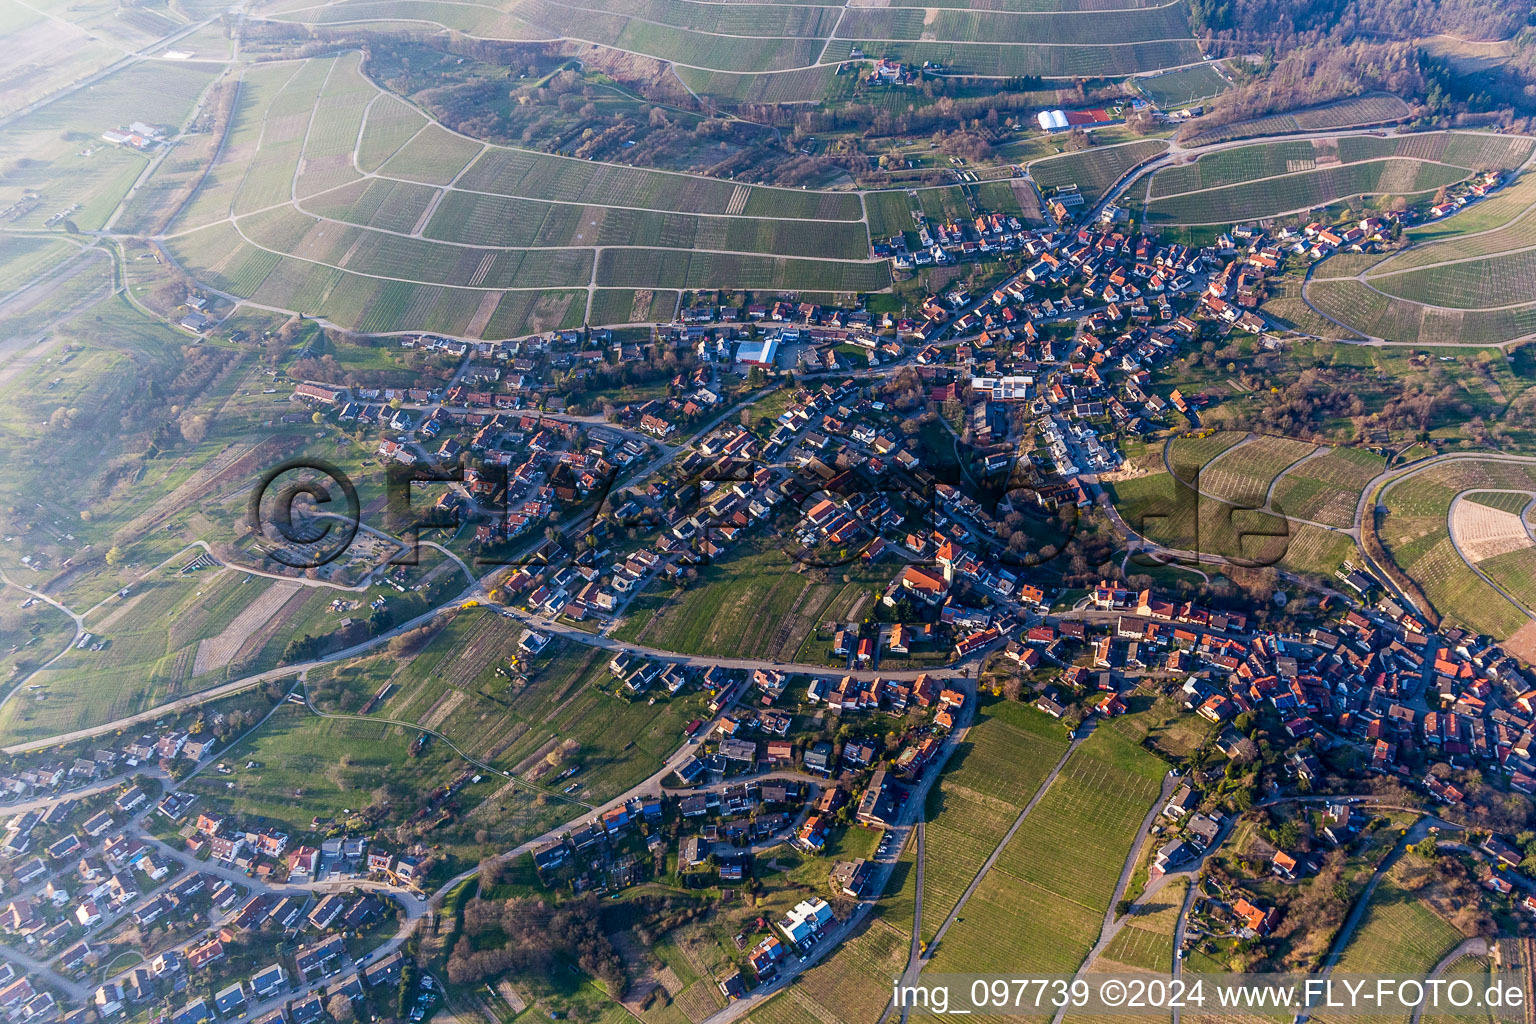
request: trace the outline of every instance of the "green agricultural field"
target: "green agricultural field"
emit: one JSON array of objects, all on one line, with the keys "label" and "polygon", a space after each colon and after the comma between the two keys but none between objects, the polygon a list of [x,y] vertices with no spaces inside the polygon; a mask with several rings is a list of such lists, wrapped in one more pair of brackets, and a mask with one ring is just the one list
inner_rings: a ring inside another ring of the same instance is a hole
[{"label": "green agricultural field", "polygon": [[1106,483],[1114,504],[1132,530],[1152,541],[1173,549],[1267,564],[1282,557],[1295,531],[1277,511],[1264,511],[1270,486],[1277,474],[1313,449],[1311,445],[1282,438],[1256,438],[1243,444],[1246,435],[1239,431],[1209,431],[1175,438],[1169,446],[1168,459],[1179,479],[1164,469]]},{"label": "green agricultural field", "polygon": [[[1440,976],[1452,981],[1466,982],[1473,986],[1473,991],[1486,991],[1490,985],[1502,980],[1487,957],[1470,955],[1460,957],[1446,967]],[[1501,1017],[1494,1017],[1494,1010],[1473,1005],[1462,1009],[1448,1008],[1427,1009],[1421,1019],[1427,1024],[1499,1024]]]},{"label": "green agricultural field", "polygon": [[850,221],[801,221],[571,205],[455,191],[447,195],[423,230],[428,237],[475,246],[569,246],[592,245],[628,247],[658,246],[691,249],[770,253],[861,260],[869,256],[869,239],[863,225]]},{"label": "green agricultural field", "polygon": [[1536,610],[1536,576],[1531,575],[1536,566],[1536,548],[1527,547],[1486,558],[1476,564],[1495,584],[1501,587],[1525,608]]},{"label": "green agricultural field", "polygon": [[1156,796],[1166,767],[1114,726],[1133,723],[1103,723],[1073,757],[1029,819],[1029,825],[1004,850],[998,868],[1088,909],[1103,913],[1129,850],[1129,842]]},{"label": "green agricultural field", "polygon": [[1479,310],[1492,306],[1531,305],[1531,295],[1536,295],[1536,251],[1529,250],[1484,258],[1471,258],[1430,268],[1398,272],[1385,268],[1370,274],[1368,279],[1370,286],[1402,299],[1456,309]]},{"label": "green agricultural field", "polygon": [[256,814],[293,825],[298,832],[308,831],[311,816],[337,817],[368,805],[370,792],[393,776],[398,780],[411,776],[424,791],[451,779],[453,756],[445,748],[424,759],[408,759],[406,750],[414,736],[405,729],[380,724],[342,720],[328,721],[296,706],[283,708],[261,729],[227,756],[234,762],[257,761],[257,768],[237,770],[229,788],[222,776],[211,775],[194,783],[194,788],[244,814]]},{"label": "green agricultural field", "polygon": [[1195,469],[1202,469],[1223,453],[1243,440],[1246,435],[1240,431],[1215,431],[1185,435],[1175,438],[1168,449],[1168,462],[1181,476]]},{"label": "green agricultural field", "polygon": [[[295,836],[323,836],[333,820],[363,827],[373,814],[408,815],[430,793],[470,767],[445,744],[429,740],[415,755],[409,751],[418,734],[404,727],[352,719],[326,719],[298,706],[284,705],[262,727],[226,754],[235,771],[229,776],[206,772],[187,785],[207,808],[272,822]],[[463,857],[469,866],[492,849],[506,849],[569,818],[569,805],[557,800],[542,802],[525,787],[513,787],[503,779],[493,776],[459,790],[457,805],[466,809],[433,832],[443,854]]]},{"label": "green agricultural field", "polygon": [[0,86],[0,113],[9,115],[32,103],[41,101],[67,86],[120,60],[124,46],[148,46],[181,24],[146,6],[127,9],[95,4],[83,4],[55,11],[20,3],[8,3],[0,7],[0,27],[13,54],[25,57],[25,63]]},{"label": "green agricultural field", "polygon": [[1201,64],[1196,66],[1174,70],[1155,75],[1138,77],[1133,84],[1152,102],[1162,109],[1175,109],[1217,96],[1230,87],[1226,79],[1210,64]]},{"label": "green agricultural field", "polygon": [[[33,601],[27,609],[20,606],[30,599],[18,590],[7,588],[3,592],[4,602],[0,604],[0,680],[11,681],[35,668],[61,651],[73,640],[75,632],[73,622],[62,612],[43,601]],[[24,689],[8,699],[8,703],[25,704],[31,697],[32,691]],[[7,713],[0,706],[0,718]]]},{"label": "green agricultural field", "polygon": [[1188,34],[1187,14],[1177,4],[1120,10],[1112,20],[1079,11],[1039,12],[1023,15],[1014,11],[963,9],[941,7],[932,11],[909,7],[854,8],[842,19],[837,33],[840,38],[854,39],[913,40],[926,39],[992,41],[1003,44],[1124,42],[1172,39]]},{"label": "green agricultural field", "polygon": [[1273,490],[1273,504],[1289,515],[1342,528],[1352,527],[1360,493],[1367,482],[1385,467],[1384,457],[1365,449],[1336,446],[1287,470]]},{"label": "green agricultural field", "polygon": [[1236,185],[1262,178],[1270,178],[1344,164],[1396,159],[1439,164],[1471,172],[1521,163],[1530,152],[1530,139],[1456,132],[1431,132],[1390,138],[1363,136],[1253,144],[1201,154],[1196,160],[1160,170],[1152,177],[1151,194],[1153,198]]},{"label": "green agricultural field", "polygon": [[909,947],[908,937],[878,918],[871,918],[827,960],[801,975],[783,992],[752,1013],[751,1019],[756,1023],[806,1021],[872,1021],[878,1019],[890,998],[891,982],[905,968]]},{"label": "green agricultural field", "polygon": [[1519,492],[1475,492],[1463,495],[1464,500],[1514,514],[1520,514],[1533,499],[1531,495]]},{"label": "green agricultural field", "polygon": [[542,758],[563,739],[579,744],[568,760],[582,765],[583,799],[601,800],[650,776],[676,747],[686,723],[702,715],[703,699],[696,694],[633,700],[614,694],[615,683],[607,667],[610,657],[597,648],[556,640],[532,662],[511,668],[524,627],[483,608],[457,612],[410,661],[400,662],[386,654],[366,659],[353,669],[338,672],[324,708],[354,713],[386,685],[386,698],[369,713],[374,718],[410,724],[439,732],[470,757],[506,770],[538,776],[549,769]]},{"label": "green agricultural field", "polygon": [[[197,443],[167,444],[157,452],[144,455],[121,431],[122,416],[133,416],[149,390],[171,388],[185,367],[181,353],[187,337],[140,313],[120,296],[96,303],[87,315],[54,325],[53,341],[14,361],[0,390],[4,400],[0,420],[15,459],[12,471],[0,477],[0,499],[12,506],[38,509],[36,521],[22,528],[1,558],[13,582],[46,589],[78,612],[90,608],[184,546],[184,539],[145,527],[179,500],[172,494],[212,462],[234,458],[256,446],[244,433],[247,423],[241,416],[229,415]],[[199,414],[228,399],[240,377],[237,371],[194,395],[179,386],[172,392]],[[87,516],[82,516],[82,483],[131,465],[133,479],[88,493]],[[238,354],[210,349],[200,353],[211,366],[240,364]],[[117,566],[102,566],[103,557],[115,543],[123,557]]]},{"label": "green agricultural field", "polygon": [[1295,572],[1330,577],[1339,569],[1344,561],[1355,554],[1356,546],[1352,538],[1345,534],[1328,531],[1306,523],[1292,523],[1290,535],[1286,541],[1281,565]]},{"label": "green agricultural field", "polygon": [[[1488,198],[1470,205],[1452,215],[1410,229],[1409,238],[1416,246],[1397,256],[1408,267],[1421,258],[1431,262],[1438,262],[1440,252],[1452,253],[1451,258],[1518,247],[1530,230],[1526,213],[1536,201],[1536,175],[1526,172]],[[1428,242],[1452,242],[1443,250],[1429,247]],[[1513,229],[1507,237],[1495,234],[1497,229]]]},{"label": "green agricultural field", "polygon": [[10,206],[32,192],[43,198],[8,223],[8,227],[42,229],[46,218],[68,209],[70,222],[85,232],[102,228],[152,158],[150,154],[102,140],[101,132],[122,127],[136,120],[162,127],[167,137],[178,133],[191,113],[197,98],[223,69],[208,63],[147,61],[128,65],[86,88],[66,93],[9,124],[0,145],[0,160],[7,169],[0,179],[0,206]]},{"label": "green agricultural field", "polygon": [[381,94],[368,106],[358,145],[357,166],[365,173],[375,172],[429,125],[426,116],[396,97]]},{"label": "green agricultural field", "polygon": [[78,248],[64,241],[37,237],[15,237],[7,239],[4,253],[0,253],[0,295],[4,295],[24,286],[36,278],[53,272],[71,256],[79,252]]},{"label": "green agricultural field", "polygon": [[864,198],[868,217],[869,234],[874,238],[885,238],[915,229],[914,214],[920,211],[921,207],[918,195],[904,190],[883,190],[866,193]]},{"label": "green agricultural field", "polygon": [[[225,669],[258,632],[278,621],[295,587],[229,571],[181,577],[169,569],[131,588],[128,598],[114,598],[86,619],[85,628],[104,649],[74,648],[34,676],[27,690],[0,708],[0,736],[8,743],[90,726],[137,712],[223,680]],[[242,663],[256,665],[254,648]],[[254,610],[241,621],[234,621],[250,607]]]},{"label": "green agricultural field", "polygon": [[863,563],[832,569],[814,569],[786,556],[780,548],[764,543],[751,543],[700,569],[698,581],[678,590],[657,581],[632,602],[625,621],[611,633],[617,639],[681,653],[788,660],[795,656],[830,604],[848,587],[872,588],[889,577],[884,570]]},{"label": "green agricultural field", "polygon": [[485,145],[450,132],[435,123],[427,125],[414,135],[383,164],[378,173],[386,177],[397,177],[432,185],[445,185],[452,181],[477,157],[485,151]]},{"label": "green agricultural field", "polygon": [[1159,140],[1145,140],[1114,146],[1103,146],[1034,161],[1029,166],[1030,174],[1042,188],[1051,189],[1075,184],[1089,203],[1094,203],[1127,171],[1165,151],[1168,144]]},{"label": "green agricultural field", "polygon": [[338,187],[325,193],[307,198],[303,205],[304,210],[316,216],[388,231],[409,234],[417,228],[437,197],[437,190],[425,185],[383,178],[371,178]]},{"label": "green agricultural field", "polygon": [[301,199],[359,180],[360,172],[354,167],[354,151],[358,146],[365,116],[371,105],[382,94],[361,75],[362,54],[352,53],[341,56],[333,63],[316,104],[303,141],[303,163],[294,183],[295,195]]},{"label": "green agricultural field", "polygon": [[933,971],[1007,972],[1022,963],[1045,972],[1070,973],[1076,970],[1098,935],[1103,916],[1139,825],[1157,797],[1166,765],[1139,746],[1137,733],[1145,724],[1134,718],[1099,723],[1093,734],[1075,753],[989,872],[935,953]]},{"label": "green agricultural field", "polygon": [[[849,41],[867,53],[877,46],[888,58],[921,65],[924,61],[939,61],[958,73],[994,77],[1037,75],[1044,78],[1113,77],[1192,63],[1199,60],[1199,47],[1192,38],[1123,42],[1107,42],[1092,46],[1055,45],[1051,43],[1028,43],[1022,44],[914,41],[877,43],[867,38],[853,37]],[[1102,18],[1088,19],[1102,27]]]},{"label": "green agricultural field", "polygon": [[723,101],[775,103],[811,103],[819,100],[835,89],[838,78],[835,65],[817,65],[800,69],[765,73],[736,73],[675,66],[677,77],[694,93],[711,95]]},{"label": "green agricultural field", "polygon": [[679,297],[676,291],[641,289],[598,289],[593,297],[587,320],[594,324],[665,323],[671,320],[676,311]]},{"label": "green agricultural field", "polygon": [[[436,126],[362,77],[358,53],[287,63],[247,71],[221,158],[177,221],[167,247],[192,273],[227,291],[263,304],[315,316],[363,332],[415,329],[500,339],[558,327],[651,321],[668,303],[657,295],[685,288],[797,289],[868,292],[889,286],[889,265],[869,258],[869,239],[857,195],[733,184],[720,179],[601,163],[482,144]],[[583,289],[603,285],[589,309]]]},{"label": "green agricultural field", "polygon": [[1125,967],[1164,973],[1169,970],[1174,955],[1173,942],[1179,911],[1189,886],[1188,879],[1180,877],[1161,887],[1152,895],[1143,898],[1130,912],[1124,926],[1106,947],[1092,969],[1098,971],[1114,971]]},{"label": "green agricultural field", "polygon": [[963,744],[952,755],[926,807],[927,857],[925,865],[922,922],[925,942],[934,933],[1066,749],[1067,739],[1059,724],[1030,709],[995,700],[982,707]]},{"label": "green agricultural field", "polygon": [[1464,168],[1400,157],[1302,170],[1228,186],[1187,191],[1155,198],[1145,207],[1148,224],[1218,225],[1276,215],[1305,212],[1349,197],[1386,194],[1411,196],[1429,193],[1470,176]]}]

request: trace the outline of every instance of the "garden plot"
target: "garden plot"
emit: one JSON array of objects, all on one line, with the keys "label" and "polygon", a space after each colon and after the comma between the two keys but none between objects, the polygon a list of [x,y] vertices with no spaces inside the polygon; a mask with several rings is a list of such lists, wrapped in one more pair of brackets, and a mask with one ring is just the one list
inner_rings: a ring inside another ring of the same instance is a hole
[{"label": "garden plot", "polygon": [[192,672],[195,676],[227,666],[250,637],[262,629],[279,611],[292,595],[302,589],[298,582],[274,582],[246,606],[220,633],[199,642]]},{"label": "garden plot", "polygon": [[1450,531],[1460,552],[1473,564],[1501,555],[1534,546],[1528,527],[1520,515],[1468,500],[1454,502],[1450,518]]}]

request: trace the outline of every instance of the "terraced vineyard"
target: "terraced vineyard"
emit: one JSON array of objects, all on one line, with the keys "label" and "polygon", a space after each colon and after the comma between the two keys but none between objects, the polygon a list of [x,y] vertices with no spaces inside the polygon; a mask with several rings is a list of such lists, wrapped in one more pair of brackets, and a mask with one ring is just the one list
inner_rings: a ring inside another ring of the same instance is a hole
[{"label": "terraced vineyard", "polygon": [[1040,713],[1006,704],[995,704],[983,709],[963,745],[951,757],[928,808],[927,834],[930,853],[925,868],[922,918],[925,941],[930,938],[1068,746],[1063,730]]},{"label": "terraced vineyard", "polygon": [[1201,189],[1155,198],[1146,205],[1148,224],[1219,225],[1313,209],[1353,196],[1387,194],[1412,196],[1429,193],[1470,176],[1468,170],[1445,164],[1402,158],[1393,158],[1296,171],[1222,187]]},{"label": "terraced vineyard", "polygon": [[[1475,201],[1458,213],[1410,232],[1411,247],[1359,265],[1333,258],[1321,266],[1304,292],[1314,307],[1362,334],[1400,343],[1451,341],[1474,345],[1501,344],[1536,333],[1536,260],[1531,257],[1536,235],[1536,174],[1527,171],[1485,200]],[[1532,138],[1450,132],[1441,157],[1508,172],[1532,157]]]},{"label": "terraced vineyard", "polygon": [[1236,501],[1254,507],[1262,506],[1266,501],[1270,484],[1283,470],[1312,453],[1315,447],[1309,443],[1273,436],[1261,436],[1227,451],[1206,465],[1200,475],[1200,489],[1203,493]]},{"label": "terraced vineyard", "polygon": [[[1329,575],[1355,550],[1351,537],[1302,520],[1349,527],[1361,484],[1378,470],[1381,458],[1345,449],[1319,449],[1309,443],[1281,437],[1259,437],[1244,441],[1244,434],[1230,431],[1175,439],[1169,456],[1183,484],[1165,471],[1114,482],[1109,486],[1116,507],[1131,529],[1149,540],[1172,549],[1257,565],[1279,564],[1299,573]],[[1198,479],[1199,495],[1189,486]]]},{"label": "terraced vineyard", "polygon": [[[1463,939],[1461,933],[1403,883],[1411,871],[1410,858],[1406,857],[1390,869],[1374,890],[1364,916],[1337,964],[1336,970],[1342,974],[1423,977]],[[1317,1019],[1336,1024],[1350,1017],[1324,1014]]]},{"label": "terraced vineyard", "polygon": [[[908,6],[848,7],[838,4],[751,3],[703,4],[686,0],[618,0],[598,6],[559,0],[515,0],[499,5],[471,5],[425,0],[349,0],[321,5],[303,0],[280,0],[265,7],[266,18],[318,26],[366,23],[436,25],[478,38],[523,41],[558,39],[674,63],[690,89],[732,99],[765,102],[797,102],[817,99],[829,85],[835,65],[850,58],[854,50],[919,65],[932,60],[964,74],[984,76],[1107,77],[1199,64],[1201,58],[1183,2],[1108,2],[1113,18],[1075,3],[1047,0],[1001,9]],[[1209,83],[1189,84],[1185,90],[1205,92]]]},{"label": "terraced vineyard", "polygon": [[[1454,497],[1463,491],[1484,489],[1525,491],[1536,489],[1536,471],[1526,464],[1469,458],[1440,465],[1388,485],[1380,495],[1387,512],[1378,518],[1377,532],[1390,558],[1421,587],[1439,615],[1510,642],[1513,649],[1523,649],[1529,638],[1536,634],[1536,624],[1517,606],[1477,575],[1451,536],[1449,517]],[[1536,608],[1536,594],[1527,577],[1523,582],[1512,575],[1524,565],[1520,552],[1490,558],[1477,566],[1485,572],[1490,561],[1499,575],[1488,574],[1503,586],[1507,578],[1516,585],[1509,592],[1529,607]]]},{"label": "terraced vineyard", "polygon": [[1160,140],[1146,140],[1114,146],[1096,147],[1074,153],[1034,161],[1029,166],[1030,174],[1042,188],[1056,188],[1066,185],[1076,185],[1088,203],[1096,202],[1123,173],[1166,150],[1168,145]]},{"label": "terraced vineyard", "polygon": [[1095,940],[1137,828],[1156,797],[1165,766],[1136,743],[1137,719],[1104,721],[1077,751],[1019,831],[1010,841],[936,951],[932,971],[998,972],[1022,962],[1049,973],[1075,972]]},{"label": "terraced vineyard", "polygon": [[1362,334],[1395,343],[1448,342],[1475,346],[1499,344],[1536,334],[1536,305],[1524,305],[1501,309],[1443,309],[1389,296],[1358,280],[1324,280],[1312,281],[1306,292],[1307,298],[1318,310]]},{"label": "terraced vineyard", "polygon": [[[355,53],[333,58],[269,64],[250,70],[231,144],[201,192],[174,224],[168,247],[188,269],[221,290],[363,331],[426,330],[476,337],[506,337],[595,321],[626,323],[676,305],[655,297],[682,288],[721,287],[872,291],[889,284],[888,264],[873,260],[857,195],[747,186],[710,178],[612,165],[490,146],[449,133],[367,82]],[[651,293],[637,310],[635,292]]]},{"label": "terraced vineyard", "polygon": [[1305,461],[1285,472],[1274,490],[1274,504],[1289,515],[1342,528],[1352,527],[1360,493],[1365,484],[1385,467],[1384,457],[1362,448],[1336,447]]},{"label": "terraced vineyard", "polygon": [[1298,173],[1320,168],[1389,159],[1437,163],[1469,171],[1518,167],[1530,154],[1530,140],[1511,136],[1456,132],[1433,132],[1393,137],[1360,136],[1254,144],[1209,152],[1192,161],[1160,170],[1153,177],[1150,190],[1153,198],[1235,185],[1259,179]]},{"label": "terraced vineyard", "polygon": [[1239,431],[1216,431],[1182,436],[1174,439],[1168,451],[1168,462],[1181,476],[1194,469],[1202,468],[1223,453],[1243,440],[1246,435]]},{"label": "terraced vineyard", "polygon": [[1236,139],[1366,125],[1390,123],[1411,115],[1411,108],[1400,97],[1384,94],[1372,94],[1283,114],[1250,119],[1207,128],[1197,128],[1185,141],[1188,146],[1200,146]]}]

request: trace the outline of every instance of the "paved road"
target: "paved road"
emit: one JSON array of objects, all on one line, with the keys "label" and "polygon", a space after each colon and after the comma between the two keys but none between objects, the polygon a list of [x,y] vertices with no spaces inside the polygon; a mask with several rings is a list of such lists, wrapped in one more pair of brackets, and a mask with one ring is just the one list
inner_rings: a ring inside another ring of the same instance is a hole
[{"label": "paved road", "polygon": [[674,651],[638,644],[618,641],[518,609],[502,606],[497,609],[500,613],[538,631],[557,634],[568,640],[616,653],[632,653],[697,668],[718,667],[751,671],[759,669],[784,671],[817,675],[848,675],[861,680],[879,678],[897,680],[912,680],[922,675],[939,676],[961,672],[978,663],[995,649],[995,645],[962,660],[949,662],[936,669],[884,670],[876,668],[850,669],[832,667],[822,664],[808,664],[747,658],[725,658],[679,654]]},{"label": "paved road", "polygon": [[44,982],[58,989],[79,1006],[86,1005],[90,997],[90,989],[59,974],[53,970],[45,963],[36,959],[29,954],[8,945],[0,945],[0,958],[11,962],[23,968],[26,975]]},{"label": "paved road", "polygon": [[693,794],[719,792],[742,785],[777,780],[802,782],[819,788],[826,785],[829,780],[823,777],[795,770],[775,770],[726,778],[720,781],[694,786],[662,787],[662,792],[669,796],[683,796]]},{"label": "paved road", "polygon": [[926,852],[926,834],[925,821],[920,819],[916,826],[914,918],[912,929],[912,940],[909,952],[909,965],[921,955],[922,911],[924,896]]},{"label": "paved road", "polygon": [[123,773],[82,787],[44,796],[40,796],[12,803],[0,804],[0,814],[9,815],[22,813],[35,810],[43,810],[60,803],[85,797],[113,789],[132,778],[135,773]]}]

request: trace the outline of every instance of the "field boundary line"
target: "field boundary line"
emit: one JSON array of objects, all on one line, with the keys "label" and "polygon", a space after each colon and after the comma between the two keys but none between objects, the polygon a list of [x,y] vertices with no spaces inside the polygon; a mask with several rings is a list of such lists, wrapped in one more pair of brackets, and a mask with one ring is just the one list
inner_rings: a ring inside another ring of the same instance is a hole
[{"label": "field boundary line", "polygon": [[934,951],[940,947],[943,936],[985,877],[995,865],[1004,849],[1021,827],[1026,819],[1054,784],[1072,756],[1092,733],[1091,727],[1073,738],[1052,770],[1040,784],[1031,798],[1021,810],[1013,823],[981,866],[954,906],[935,932],[917,966],[917,974],[931,961]]},{"label": "field boundary line", "polygon": [[[454,288],[471,291],[546,291],[564,289],[578,290],[584,287],[580,284],[535,286],[474,286],[396,277],[363,272],[270,248],[249,238],[236,222],[232,222],[236,231],[247,244],[280,257],[320,266],[361,277],[431,287]],[[613,245],[600,248],[649,252],[682,252],[754,257],[770,260],[785,259],[799,259],[813,262],[863,266],[886,263],[884,260],[862,260],[838,257],[805,257],[737,250],[705,249],[681,249],[640,245]],[[595,252],[597,247],[542,247],[512,248],[497,251],[520,252]],[[623,284],[608,284],[600,287],[625,288]],[[315,218],[327,222],[348,224],[328,218]],[[485,246],[460,246],[464,248],[497,249]],[[457,244],[437,242],[446,245]]]},{"label": "field boundary line", "polygon": [[[1447,162],[1394,154],[1333,165],[1315,167],[1229,182],[1180,192],[1153,196],[1152,202],[1198,195],[1202,193],[1218,191],[1287,178],[1299,177],[1344,168],[1365,166],[1393,161],[1406,161],[1417,164],[1425,164],[1466,171],[1466,177],[1470,177],[1476,170]],[[1198,165],[1199,159],[1213,154],[1203,154],[1192,164],[1175,165],[1180,166]]]},{"label": "field boundary line", "polygon": [[1400,250],[1352,277],[1322,279],[1326,280],[1347,280],[1356,279],[1367,282],[1368,277],[1376,280],[1409,274],[1418,271],[1435,269],[1470,262],[1486,261],[1500,257],[1518,255],[1536,250],[1536,243],[1530,243],[1515,248],[1490,252],[1406,268],[1371,273],[1378,267],[1390,262],[1393,257],[1410,249]]}]

